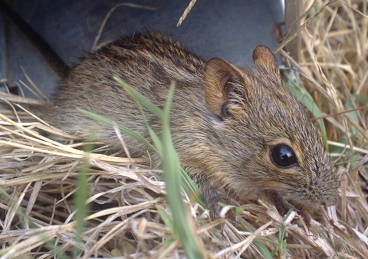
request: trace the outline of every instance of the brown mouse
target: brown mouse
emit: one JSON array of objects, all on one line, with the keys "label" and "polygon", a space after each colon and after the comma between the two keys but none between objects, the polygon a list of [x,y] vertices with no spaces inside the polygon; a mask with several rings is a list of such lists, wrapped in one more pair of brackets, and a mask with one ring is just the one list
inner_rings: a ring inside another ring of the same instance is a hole
[{"label": "brown mouse", "polygon": [[[302,106],[283,86],[275,57],[267,47],[259,46],[254,50],[253,57],[255,65],[253,69],[243,70],[218,58],[213,58],[206,63],[180,46],[180,44],[156,32],[133,35],[114,42],[83,58],[69,73],[61,84],[52,104],[47,110],[45,120],[54,126],[68,133],[86,136],[96,122],[80,113],[77,108],[87,110],[113,120],[133,130],[149,140],[149,134],[135,103],[122,87],[112,78],[116,75],[161,108],[164,104],[171,81],[176,81],[176,89],[170,117],[173,142],[178,153],[182,166],[200,185],[211,208],[215,207],[220,199],[215,189],[226,187],[242,198],[249,192],[267,193],[282,215],[289,209],[287,201],[307,206],[336,204],[338,195],[338,177],[331,171],[329,159],[324,150],[320,135]],[[105,142],[116,148],[122,148],[113,129],[101,124],[97,136],[98,140]],[[146,146],[126,136],[125,141],[132,155],[139,156],[146,154]],[[159,134],[161,123],[157,117],[147,112],[146,116],[153,129]]]}]

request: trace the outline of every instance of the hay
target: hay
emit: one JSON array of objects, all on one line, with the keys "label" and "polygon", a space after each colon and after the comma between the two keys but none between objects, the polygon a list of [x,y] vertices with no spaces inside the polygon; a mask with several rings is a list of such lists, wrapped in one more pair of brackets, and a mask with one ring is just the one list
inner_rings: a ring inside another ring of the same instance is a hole
[{"label": "hay", "polygon": [[[9,95],[1,96],[2,100],[6,100],[8,110],[2,110],[0,116],[0,229],[1,258],[16,258],[88,257],[151,258],[181,258],[185,256],[179,241],[173,238],[170,226],[160,210],[171,214],[165,199],[165,190],[161,171],[151,170],[148,159],[125,158],[124,153],[108,155],[109,147],[96,144],[92,154],[83,151],[83,144],[74,139],[64,143],[59,143],[40,135],[37,130],[51,128],[19,105],[9,104],[22,101]],[[326,131],[329,140],[331,155],[340,167],[337,171],[342,173],[339,203],[336,207],[323,208],[312,217],[310,230],[306,227],[298,214],[293,212],[284,219],[272,206],[260,200],[250,200],[243,206],[244,212],[237,216],[237,222],[229,221],[226,217],[210,222],[208,212],[185,196],[185,201],[196,221],[195,231],[204,244],[203,253],[209,258],[263,258],[258,248],[264,246],[278,258],[324,258],[329,257],[368,258],[368,218],[367,189],[368,175],[366,167],[367,155],[367,108],[348,113],[342,112],[368,105],[368,36],[367,1],[316,1],[313,9],[308,5],[303,6],[303,10],[309,10],[306,16],[301,19],[302,29],[298,32],[302,39],[302,53],[300,62],[296,63],[283,51],[283,57],[301,72],[301,80],[325,115]],[[85,218],[85,228],[79,244],[76,240],[75,206],[72,197],[80,185],[78,174],[87,163],[90,169],[85,172],[88,179],[87,189],[90,211]],[[225,206],[224,212],[230,208]]]}]

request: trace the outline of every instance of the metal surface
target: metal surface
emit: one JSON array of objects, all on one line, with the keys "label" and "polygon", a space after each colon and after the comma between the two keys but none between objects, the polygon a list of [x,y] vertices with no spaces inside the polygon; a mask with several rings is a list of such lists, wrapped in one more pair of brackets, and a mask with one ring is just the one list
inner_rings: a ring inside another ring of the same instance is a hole
[{"label": "metal surface", "polygon": [[[1,81],[6,82],[6,44],[5,39],[6,41],[5,32],[5,25],[1,15],[0,16],[0,80],[3,80]],[[1,90],[2,90],[1,86],[0,89]]]},{"label": "metal surface", "polygon": [[[139,31],[157,30],[178,40],[190,50],[205,60],[216,56],[240,66],[253,66],[252,53],[257,45],[264,44],[275,50],[277,43],[274,30],[274,25],[283,21],[282,8],[280,2],[272,0],[252,0],[242,1],[204,0],[198,1],[181,26],[175,27],[189,1],[149,0],[134,0],[129,2],[137,5],[135,7],[122,5],[116,8],[107,21],[101,36],[99,45],[112,41],[122,36]],[[12,0],[13,8],[56,52],[67,65],[72,66],[84,55],[90,51],[106,14],[115,6],[125,2],[120,0],[103,1],[95,0],[65,0],[61,1],[45,0]],[[49,96],[54,92],[59,79],[40,56],[37,51],[11,24],[8,29],[7,67],[9,68],[2,77],[7,77],[9,85],[19,84],[19,80],[26,81],[21,66],[39,88]],[[33,96],[27,90],[23,89],[27,96]],[[4,56],[0,56],[0,62],[4,63]],[[145,7],[157,8],[151,11]],[[1,47],[0,54],[5,51]]]},{"label": "metal surface", "polygon": [[[288,33],[289,36],[293,35],[297,32],[300,27],[299,23],[300,11],[300,1],[298,0],[285,0],[285,19],[286,29]],[[301,61],[300,60],[301,41],[300,34],[299,34],[288,44],[287,45],[287,50],[290,54],[291,57],[297,62]]]}]

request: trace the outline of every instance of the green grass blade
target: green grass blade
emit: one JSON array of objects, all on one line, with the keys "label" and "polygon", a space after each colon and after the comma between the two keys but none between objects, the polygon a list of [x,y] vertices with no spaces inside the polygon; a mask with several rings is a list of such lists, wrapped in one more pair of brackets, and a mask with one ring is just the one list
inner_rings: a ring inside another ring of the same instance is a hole
[{"label": "green grass blade", "polygon": [[175,87],[174,87],[173,83],[170,88],[168,97],[164,109],[162,121],[162,137],[163,151],[162,149],[164,176],[167,193],[167,198],[173,215],[175,232],[176,232],[180,240],[188,258],[192,259],[203,258],[201,251],[195,241],[195,237],[196,233],[191,232],[193,224],[188,220],[191,220],[183,200],[181,192],[181,169],[178,156],[174,147],[171,137],[169,123],[169,113]]},{"label": "green grass blade", "polygon": [[[150,142],[140,135],[126,127],[120,124],[117,124],[117,125],[121,132],[137,140],[153,150],[157,150],[156,149]],[[106,125],[113,127],[114,123],[115,122],[111,120],[104,117],[85,110],[79,109],[78,109],[81,113],[89,117]]]},{"label": "green grass blade", "polygon": [[[114,78],[123,88],[127,90],[129,94],[133,99],[136,103],[142,115],[148,129],[150,136],[160,155],[162,158],[162,147],[161,142],[150,126],[144,114],[141,104],[145,106],[148,110],[157,116],[162,120],[163,116],[163,112],[158,107],[148,100],[142,95],[127,84],[119,78]],[[204,202],[198,194],[197,186],[194,182],[181,167],[181,172],[183,180],[183,187],[185,191],[189,196],[194,198],[204,207]]]},{"label": "green grass blade", "polygon": [[160,217],[164,223],[176,237],[177,239],[178,237],[176,235],[173,221],[172,219],[165,210],[158,208],[158,212],[160,216]]},{"label": "green grass blade", "polygon": [[[358,124],[360,124],[359,119],[359,117],[357,111],[353,111],[346,113]],[[344,106],[345,110],[351,110],[355,109],[355,108],[351,99],[349,99],[345,102]],[[353,142],[355,137],[356,138],[358,131],[356,127],[352,126],[352,133],[351,131],[352,137]]]},{"label": "green grass blade", "polygon": [[191,199],[195,199],[201,206],[205,207],[205,203],[202,196],[200,195],[199,194],[198,189],[194,181],[193,180],[187,173],[183,168],[180,168],[182,179],[182,185],[185,191]]},{"label": "green grass blade", "polygon": [[[155,150],[160,154],[163,159],[164,179],[166,184],[167,196],[168,202],[173,214],[173,234],[179,238],[186,253],[188,258],[204,258],[196,242],[197,239],[194,233],[191,232],[193,224],[190,223],[191,218],[188,214],[186,206],[183,200],[181,191],[183,186],[189,197],[198,197],[197,188],[193,181],[180,166],[179,159],[171,139],[169,117],[170,107],[173,97],[175,86],[173,82],[170,88],[169,93],[163,112],[156,106],[139,93],[116,77],[116,81],[124,87],[136,103],[141,113],[146,124],[152,140],[156,146]],[[142,105],[162,120],[162,142],[150,126],[145,116]],[[121,125],[118,125],[122,133],[132,137],[154,149],[152,145],[140,135]],[[107,125],[113,126],[113,121],[92,113],[85,111],[80,112]],[[198,199],[203,204],[202,200]],[[182,186],[182,179],[184,183]]]},{"label": "green grass blade", "polygon": [[144,106],[155,115],[160,119],[162,120],[162,118],[163,114],[161,109],[160,109],[154,104],[145,97],[138,92],[118,77],[114,77],[115,80],[133,97],[140,103]]},{"label": "green grass blade", "polygon": [[[75,216],[76,224],[75,229],[76,233],[76,237],[75,239],[76,243],[75,250],[75,255],[79,255],[81,251],[80,251],[79,247],[82,246],[85,227],[86,227],[86,223],[85,218],[87,217],[90,207],[86,202],[89,197],[88,178],[89,164],[87,158],[84,158],[81,162],[81,168],[77,176],[77,181],[78,187],[74,196],[73,196],[76,212]],[[93,145],[89,144],[85,144],[83,150],[88,153],[93,150]]]},{"label": "green grass blade", "polygon": [[257,247],[259,251],[265,259],[272,259],[273,257],[271,253],[268,249],[261,241],[256,238],[253,242],[253,244]]},{"label": "green grass blade", "polygon": [[368,105],[368,96],[363,95],[359,94],[351,94],[351,95],[354,99],[356,101],[364,105]]}]

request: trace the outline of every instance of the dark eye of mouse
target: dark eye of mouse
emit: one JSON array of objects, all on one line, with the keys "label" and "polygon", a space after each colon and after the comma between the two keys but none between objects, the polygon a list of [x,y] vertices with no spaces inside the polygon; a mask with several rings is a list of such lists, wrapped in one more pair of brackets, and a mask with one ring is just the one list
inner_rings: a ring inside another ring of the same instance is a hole
[{"label": "dark eye of mouse", "polygon": [[280,167],[289,167],[297,163],[297,159],[293,149],[286,145],[280,144],[273,147],[270,152],[270,157],[274,164]]}]

